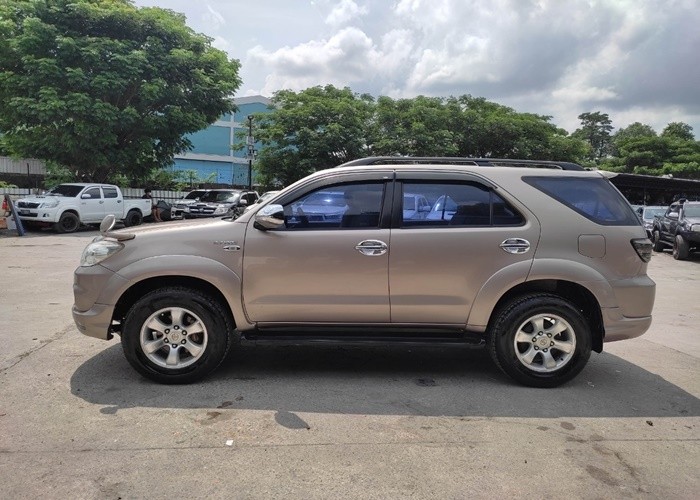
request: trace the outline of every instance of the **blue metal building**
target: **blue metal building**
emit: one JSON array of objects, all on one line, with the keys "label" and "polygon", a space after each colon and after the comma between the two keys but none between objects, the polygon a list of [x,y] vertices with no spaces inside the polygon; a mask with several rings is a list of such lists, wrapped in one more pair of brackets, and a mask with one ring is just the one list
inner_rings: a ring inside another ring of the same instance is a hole
[{"label": "blue metal building", "polygon": [[[270,99],[262,96],[252,96],[233,99],[239,111],[224,115],[218,120],[207,128],[188,136],[193,145],[193,149],[185,154],[175,156],[174,170],[191,170],[196,172],[200,182],[211,177],[210,182],[222,184],[241,186],[247,186],[249,181],[247,151],[245,145],[246,139],[238,137],[241,131],[247,134],[248,130],[248,116],[256,113],[269,112]],[[243,149],[233,151],[232,145],[243,144]],[[255,150],[259,149],[260,145],[255,143]],[[253,171],[253,184],[255,184],[255,175]]]}]

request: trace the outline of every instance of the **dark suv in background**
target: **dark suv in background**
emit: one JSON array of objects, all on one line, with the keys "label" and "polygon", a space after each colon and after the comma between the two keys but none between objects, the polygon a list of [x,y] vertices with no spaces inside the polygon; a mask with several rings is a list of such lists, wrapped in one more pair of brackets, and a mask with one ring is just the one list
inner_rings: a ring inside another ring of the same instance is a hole
[{"label": "dark suv in background", "polygon": [[229,189],[210,189],[205,192],[194,202],[183,207],[182,214],[185,219],[210,217],[225,216],[238,216],[242,213],[246,206],[254,204],[259,197],[258,193],[254,191]]}]

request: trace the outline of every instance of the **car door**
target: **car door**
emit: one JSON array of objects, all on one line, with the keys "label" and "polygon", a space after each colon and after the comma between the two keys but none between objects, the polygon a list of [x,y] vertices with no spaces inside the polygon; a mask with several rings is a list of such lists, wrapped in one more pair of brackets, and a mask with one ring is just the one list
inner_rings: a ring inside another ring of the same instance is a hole
[{"label": "car door", "polygon": [[112,186],[103,186],[102,188],[104,203],[104,215],[113,214],[118,219],[122,218],[125,215],[124,212],[122,200],[118,195],[117,187]]},{"label": "car door", "polygon": [[286,196],[280,202],[286,224],[277,230],[263,230],[251,219],[246,234],[243,263],[243,295],[246,312],[252,322],[263,323],[390,323],[388,272],[390,207],[385,203],[386,193],[392,186],[391,181],[373,175],[369,180],[328,183]]},{"label": "car door", "polygon": [[[396,192],[423,195],[432,205],[443,206],[442,210],[433,210],[429,218],[404,220],[402,207],[394,207],[393,216],[389,270],[390,282],[391,315],[393,323],[465,325],[471,307],[482,286],[495,274],[508,269],[508,280],[525,281],[539,238],[539,225],[534,217],[526,217],[524,207],[517,209],[484,181],[457,174],[450,176],[434,173],[429,179],[418,173],[398,173]],[[396,194],[395,201],[404,199],[403,195]]]},{"label": "car door", "polygon": [[102,221],[105,215],[104,200],[99,186],[90,186],[80,196],[80,214],[82,222],[97,222]]}]

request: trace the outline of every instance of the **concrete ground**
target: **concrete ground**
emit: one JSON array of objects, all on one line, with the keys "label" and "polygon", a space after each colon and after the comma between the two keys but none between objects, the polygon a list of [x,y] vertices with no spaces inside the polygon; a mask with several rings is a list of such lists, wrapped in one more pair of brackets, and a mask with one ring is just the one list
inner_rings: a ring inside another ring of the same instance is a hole
[{"label": "concrete ground", "polygon": [[82,249],[97,233],[90,231],[69,235],[31,233],[23,238],[0,235],[0,340],[0,498],[8,498],[436,498],[700,498],[700,306],[700,260],[675,262],[669,253],[654,255],[648,272],[658,284],[653,326],[642,338],[608,345],[574,381],[558,389],[538,390],[516,386],[492,365],[486,352],[480,350],[392,348],[241,348],[233,351],[226,364],[202,384],[175,387],[157,385],[138,376],[127,364],[118,341],[104,342],[79,335],[71,320],[72,276]]}]

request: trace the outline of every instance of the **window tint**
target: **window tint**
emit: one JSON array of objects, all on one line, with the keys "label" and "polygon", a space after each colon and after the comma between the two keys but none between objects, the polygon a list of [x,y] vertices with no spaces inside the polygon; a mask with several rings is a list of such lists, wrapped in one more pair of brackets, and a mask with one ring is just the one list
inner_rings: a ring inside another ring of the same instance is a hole
[{"label": "window tint", "polygon": [[378,228],[384,193],[384,183],[377,183],[347,184],[329,186],[312,192],[284,206],[285,223],[286,229],[321,229],[344,228]]},{"label": "window tint", "polygon": [[523,217],[501,197],[490,189],[484,186],[474,183],[429,183],[405,182],[403,185],[404,197],[402,227],[429,226],[441,226],[446,225],[459,226],[520,225],[523,221]]},{"label": "window tint", "polygon": [[116,198],[118,197],[117,190],[115,187],[103,187],[103,194],[105,199]]},{"label": "window tint", "polygon": [[523,180],[592,221],[602,225],[639,225],[640,221],[625,198],[605,179],[601,178],[543,177],[525,177]]},{"label": "window tint", "polygon": [[99,187],[94,187],[86,190],[83,194],[86,195],[84,194],[90,195],[90,198],[95,199],[101,199],[101,192]]}]

